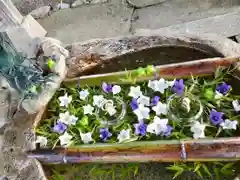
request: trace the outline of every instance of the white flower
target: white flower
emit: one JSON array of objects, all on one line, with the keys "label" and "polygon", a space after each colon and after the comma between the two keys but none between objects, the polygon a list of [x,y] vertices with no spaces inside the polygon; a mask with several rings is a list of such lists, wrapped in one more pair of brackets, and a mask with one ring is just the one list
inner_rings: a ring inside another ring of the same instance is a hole
[{"label": "white flower", "polygon": [[217,91],[215,93],[215,99],[220,99],[225,95],[222,94]]},{"label": "white flower", "polygon": [[140,90],[140,86],[135,87],[131,86],[130,89],[130,91],[128,95],[131,97],[136,98],[140,97],[141,95],[142,97],[142,91]]},{"label": "white flower", "polygon": [[225,121],[220,124],[220,127],[221,125],[223,129],[232,129],[236,130],[237,128],[237,126],[238,122],[236,121],[231,121],[228,119],[225,120]]},{"label": "white flower", "polygon": [[95,140],[92,139],[92,132],[85,133],[81,133],[80,131],[81,140],[85,143],[83,144],[87,144]]},{"label": "white flower", "polygon": [[140,104],[138,108],[132,112],[135,112],[133,113],[137,115],[138,119],[138,120],[149,119],[149,115],[150,109],[148,107],[144,107],[144,106]]},{"label": "white flower", "polygon": [[45,147],[47,144],[47,138],[43,136],[37,136],[37,138],[35,142],[35,143],[39,143],[40,145],[40,147]]},{"label": "white flower", "polygon": [[206,125],[200,123],[200,122],[197,121],[192,125],[190,130],[192,130],[190,131],[194,133],[193,134],[194,139],[205,138],[205,134],[204,132]]},{"label": "white flower", "polygon": [[59,138],[61,146],[63,146],[68,145],[73,136],[72,136],[66,132],[62,135],[60,136],[59,137]]},{"label": "white flower", "polygon": [[158,102],[156,106],[152,107],[152,110],[155,111],[156,115],[161,115],[162,114],[166,115],[167,113],[167,105],[160,102]]},{"label": "white flower", "polygon": [[166,82],[162,77],[159,81],[158,80],[155,87],[155,91],[159,92],[163,94],[166,88],[167,89],[168,88],[168,84]]},{"label": "white flower", "polygon": [[166,84],[170,87],[172,87],[174,85],[175,81],[175,79],[172,81],[166,81]]},{"label": "white flower", "polygon": [[66,93],[65,95],[58,98],[60,101],[60,106],[64,106],[67,107],[68,105],[72,100],[72,96],[68,96]]},{"label": "white flower", "polygon": [[121,91],[121,87],[119,85],[115,85],[112,87],[112,91],[114,95],[120,93]]},{"label": "white flower", "polygon": [[232,104],[236,112],[239,112],[240,110],[240,105],[238,100],[234,100],[233,99]]},{"label": "white flower", "polygon": [[79,92],[79,95],[81,100],[85,100],[88,96],[89,95],[89,91],[86,89],[87,90],[83,90]]},{"label": "white flower", "polygon": [[149,80],[148,85],[148,87],[155,91],[156,85],[158,81],[156,80]]},{"label": "white flower", "polygon": [[162,93],[164,93],[165,89],[167,89],[169,85],[167,83],[162,77],[160,80],[155,80],[151,81],[151,79],[148,84],[149,85],[147,86],[155,91]]},{"label": "white flower", "polygon": [[152,124],[151,122],[147,127],[147,132],[153,133],[157,135],[159,135],[166,132],[168,128],[167,127],[168,123],[168,119],[160,119],[159,117],[155,116]]},{"label": "white flower", "polygon": [[117,139],[118,139],[120,143],[126,140],[130,139],[130,129],[126,129],[128,130],[121,130],[121,131],[117,137]]},{"label": "white flower", "polygon": [[100,108],[102,104],[102,102],[106,99],[102,96],[104,95],[97,95],[93,96],[93,105],[99,107]]},{"label": "white flower", "polygon": [[107,112],[108,112],[110,116],[114,116],[112,115],[116,114],[116,112],[117,112],[115,107],[113,105],[109,104],[107,106],[106,104],[106,108],[105,106]]},{"label": "white flower", "polygon": [[93,113],[94,108],[90,105],[89,104],[85,106],[83,106],[84,114],[88,114],[92,115]]},{"label": "white flower", "polygon": [[70,125],[75,125],[78,119],[78,118],[73,115],[70,115],[70,113],[68,111],[64,113],[60,113],[59,116],[59,121],[60,121],[65,124]]},{"label": "white flower", "polygon": [[141,96],[137,99],[137,103],[142,105],[145,106],[149,106],[150,104],[150,98],[146,96],[143,95]]}]

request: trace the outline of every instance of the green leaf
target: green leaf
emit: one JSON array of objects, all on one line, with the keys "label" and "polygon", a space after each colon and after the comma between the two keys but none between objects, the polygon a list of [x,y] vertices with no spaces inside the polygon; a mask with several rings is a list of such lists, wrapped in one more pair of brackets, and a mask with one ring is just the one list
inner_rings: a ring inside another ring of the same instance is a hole
[{"label": "green leaf", "polygon": [[203,177],[200,171],[199,170],[197,171],[196,172],[199,177],[203,178]]},{"label": "green leaf", "polygon": [[173,166],[167,167],[168,170],[177,171],[183,171],[185,170],[181,167],[175,165]]},{"label": "green leaf", "polygon": [[156,70],[154,66],[153,65],[149,65],[146,67],[146,71],[147,75],[149,75],[153,74]]},{"label": "green leaf", "polygon": [[79,123],[83,126],[88,126],[89,122],[88,120],[88,116],[83,116]]},{"label": "green leaf", "polygon": [[212,100],[214,97],[215,92],[214,92],[212,88],[209,88],[205,89],[204,93],[204,97],[208,100]]},{"label": "green leaf", "polygon": [[183,169],[182,171],[179,171],[175,173],[173,179],[177,178],[179,176],[183,173]]},{"label": "green leaf", "polygon": [[206,171],[206,175],[207,173],[210,178],[212,176],[208,168],[205,164],[202,164],[202,167],[204,171],[205,173]]},{"label": "green leaf", "polygon": [[202,164],[197,164],[194,170],[194,172],[196,172],[200,169]]},{"label": "green leaf", "polygon": [[53,59],[49,58],[47,62],[48,67],[51,69],[55,66],[56,63]]},{"label": "green leaf", "polygon": [[146,72],[144,68],[140,67],[136,70],[137,76],[145,76],[146,74]]}]

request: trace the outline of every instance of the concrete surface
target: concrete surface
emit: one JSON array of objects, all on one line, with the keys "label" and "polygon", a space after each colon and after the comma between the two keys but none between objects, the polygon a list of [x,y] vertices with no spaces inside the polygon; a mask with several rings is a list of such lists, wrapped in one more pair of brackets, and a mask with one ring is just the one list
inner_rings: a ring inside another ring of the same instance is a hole
[{"label": "concrete surface", "polygon": [[120,35],[125,35],[129,33],[130,23],[133,9],[126,6],[119,0],[112,0],[111,2],[97,5],[92,5],[69,9],[62,10],[54,13],[50,16],[43,19],[39,20],[39,22],[48,32],[47,36],[49,36],[60,40],[64,43],[71,43],[97,38],[112,37]]},{"label": "concrete surface", "polygon": [[[39,20],[40,24],[48,31],[48,36],[51,36],[60,40],[67,44],[97,38],[104,38],[131,34],[140,29],[157,29],[170,27],[170,29],[174,29],[179,28],[185,31],[185,26],[189,26],[191,33],[191,27],[194,32],[200,31],[204,33],[209,32],[214,33],[215,31],[225,36],[232,32],[231,36],[239,34],[239,30],[240,22],[235,14],[236,13],[240,12],[240,2],[237,0],[208,0],[210,1],[194,0],[189,1],[183,0],[145,0],[110,0],[106,3],[91,5],[86,5],[75,8],[62,10],[51,14],[51,16]],[[213,22],[217,16],[221,16],[216,20],[223,24],[214,29],[215,26]],[[221,33],[224,28],[228,33]],[[228,31],[229,28],[234,29],[234,31]],[[228,25],[233,24],[234,28]],[[173,27],[171,27],[179,24],[180,26]],[[225,17],[225,13],[229,15]]]}]

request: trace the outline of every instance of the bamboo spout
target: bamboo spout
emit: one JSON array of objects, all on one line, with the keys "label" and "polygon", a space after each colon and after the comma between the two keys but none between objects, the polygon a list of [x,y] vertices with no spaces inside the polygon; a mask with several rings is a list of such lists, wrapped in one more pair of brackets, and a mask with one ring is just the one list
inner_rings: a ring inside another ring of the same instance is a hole
[{"label": "bamboo spout", "polygon": [[206,139],[192,140],[182,140],[180,141],[176,140],[166,141],[168,140],[154,141],[143,141],[133,142],[122,144],[101,144],[85,145],[74,147],[66,148],[44,149],[38,149],[31,151],[27,152],[28,158],[35,158],[44,164],[55,164],[78,163],[123,163],[138,162],[142,163],[149,162],[159,162],[196,161],[235,161],[240,160],[240,136],[235,138]]}]

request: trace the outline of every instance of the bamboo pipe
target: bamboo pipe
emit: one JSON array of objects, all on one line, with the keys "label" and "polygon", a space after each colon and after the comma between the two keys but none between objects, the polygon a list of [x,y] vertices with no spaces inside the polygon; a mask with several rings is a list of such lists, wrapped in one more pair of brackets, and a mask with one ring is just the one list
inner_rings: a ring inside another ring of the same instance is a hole
[{"label": "bamboo pipe", "polygon": [[198,161],[196,162],[205,161],[235,161],[240,160],[240,137],[232,138],[207,139],[191,140],[172,140],[150,141],[139,141],[122,144],[99,144],[85,145],[67,148],[58,147],[54,149],[38,149],[31,151],[26,152],[29,158],[35,158],[44,164],[55,164],[78,163],[123,163],[138,162],[142,163],[149,162],[168,162],[187,161],[191,162]]},{"label": "bamboo pipe", "polygon": [[[219,66],[225,67],[229,67],[234,64],[238,62],[240,62],[240,58],[239,56],[237,57],[214,58],[212,58],[202,59],[193,61],[177,63],[157,66],[154,68],[156,68],[157,76],[163,78],[168,79],[183,78],[187,78],[193,76],[204,76],[213,74]],[[119,84],[130,83],[126,81],[123,82],[121,79],[125,78],[128,73],[132,73],[135,71],[133,70],[129,70],[127,71],[123,71],[111,73],[83,76],[74,78],[66,79],[63,83],[68,86],[72,86],[77,84],[75,83],[78,82],[80,86],[84,86],[86,85],[91,86],[100,85],[103,83],[101,82],[106,82],[114,84]],[[137,77],[136,82],[140,82],[153,79],[153,75],[149,75],[147,76]]]}]

